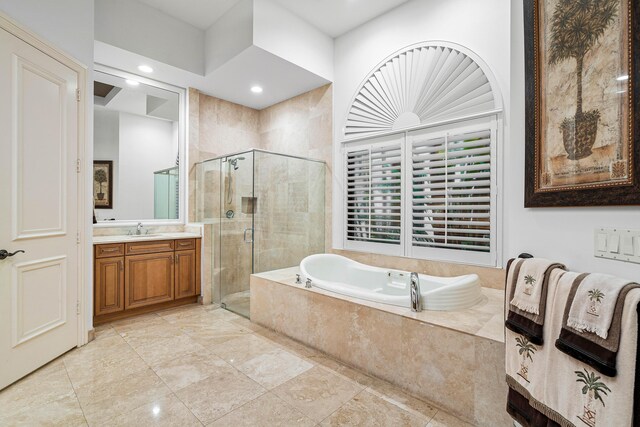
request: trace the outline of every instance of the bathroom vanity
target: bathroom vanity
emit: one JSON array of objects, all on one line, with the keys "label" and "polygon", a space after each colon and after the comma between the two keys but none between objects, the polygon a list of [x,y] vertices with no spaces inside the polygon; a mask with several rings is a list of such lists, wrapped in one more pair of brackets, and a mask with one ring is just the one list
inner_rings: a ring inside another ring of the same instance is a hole
[{"label": "bathroom vanity", "polygon": [[94,238],[94,324],[169,307],[196,302],[200,292],[200,280],[201,240],[199,236],[183,233],[149,236],[107,236]]}]

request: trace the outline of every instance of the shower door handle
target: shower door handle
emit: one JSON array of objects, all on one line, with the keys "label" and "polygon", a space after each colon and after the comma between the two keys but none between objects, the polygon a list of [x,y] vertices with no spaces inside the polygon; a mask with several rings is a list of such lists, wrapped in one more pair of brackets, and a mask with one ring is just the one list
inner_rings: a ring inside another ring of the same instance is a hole
[{"label": "shower door handle", "polygon": [[[243,237],[243,241],[246,243],[253,243],[253,229],[251,228],[245,228],[244,231]],[[249,240],[247,240],[247,232],[250,231],[251,231],[251,239]]]}]

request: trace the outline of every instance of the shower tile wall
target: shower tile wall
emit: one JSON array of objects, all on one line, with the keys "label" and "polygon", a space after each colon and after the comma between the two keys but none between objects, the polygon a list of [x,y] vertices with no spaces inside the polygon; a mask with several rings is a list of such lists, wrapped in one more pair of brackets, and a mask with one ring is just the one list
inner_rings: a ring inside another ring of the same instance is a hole
[{"label": "shower tile wall", "polygon": [[325,205],[327,221],[325,236],[326,248],[330,248],[331,204],[332,144],[332,85],[327,85],[259,111],[205,95],[194,89],[189,89],[190,167],[191,188],[190,199],[190,220],[194,221],[196,217],[196,208],[201,205],[195,202],[195,171],[194,164],[202,160],[230,153],[256,148],[325,161],[327,166],[325,185]]},{"label": "shower tile wall", "polygon": [[[198,208],[203,209],[207,207],[203,204],[198,202],[196,192],[196,175],[195,163],[229,153],[237,152],[254,148],[261,148],[261,136],[259,130],[259,111],[203,94],[194,89],[189,88],[189,163],[190,178],[189,221],[195,221],[197,217],[202,219],[204,212],[195,212]],[[213,218],[209,214],[219,215],[219,210],[206,213],[203,217]],[[199,195],[211,200],[210,194],[200,193]],[[217,187],[214,191],[218,194]]]},{"label": "shower tile wall", "polygon": [[257,204],[254,221],[256,231],[254,254],[255,272],[260,272],[293,266],[297,264],[301,258],[311,254],[324,252],[324,184],[325,164],[288,157],[256,152],[255,193]]},{"label": "shower tile wall", "polygon": [[220,216],[219,169],[207,171],[208,177],[199,181],[208,183],[205,189],[198,189],[196,185],[196,172],[195,163],[227,153],[235,152],[260,146],[259,121],[259,111],[203,94],[191,87],[188,92],[189,98],[189,177],[190,186],[189,201],[189,221],[205,218],[203,264],[203,302],[219,301],[219,295],[214,295],[218,288],[211,285],[221,277],[219,248],[217,244],[220,240]]},{"label": "shower tile wall", "polygon": [[260,120],[259,129],[262,149],[326,161],[325,186],[325,250],[332,248],[331,241],[331,204],[332,148],[332,85],[326,85],[260,111]]},{"label": "shower tile wall", "polygon": [[[331,247],[332,101],[332,85],[327,85],[260,111],[205,95],[194,89],[189,89],[189,137],[190,169],[189,220],[194,222],[198,218],[206,218],[205,235],[203,298],[205,303],[219,300],[219,295],[211,294],[218,289],[212,284],[220,279],[220,261],[219,246],[209,243],[219,241],[220,231],[218,226],[220,219],[219,179],[207,179],[208,187],[201,191],[196,188],[196,174],[195,163],[213,157],[255,148],[326,161],[325,172],[325,196],[323,201],[325,210],[325,226],[312,230],[317,233],[324,229],[325,250]],[[277,218],[267,225],[272,230],[278,229],[279,222],[295,232],[295,224],[301,224],[305,215],[294,215],[304,204],[305,200],[297,200],[290,215]],[[275,238],[272,242],[257,242],[256,248],[258,267],[266,265],[269,258],[283,252]],[[305,185],[295,181],[286,191],[286,197],[296,198],[296,185]],[[275,173],[264,182],[276,182],[280,179]],[[263,209],[276,209],[278,205],[274,204]],[[317,179],[309,179],[309,183],[319,183]],[[317,198],[306,203],[318,203]],[[299,238],[300,245],[304,244],[305,239]],[[260,210],[260,198],[258,198],[258,213]]]}]

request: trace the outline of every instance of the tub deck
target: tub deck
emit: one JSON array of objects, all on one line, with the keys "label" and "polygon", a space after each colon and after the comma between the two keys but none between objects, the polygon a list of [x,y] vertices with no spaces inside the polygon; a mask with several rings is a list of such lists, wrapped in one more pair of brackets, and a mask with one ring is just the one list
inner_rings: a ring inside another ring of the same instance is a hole
[{"label": "tub deck", "polygon": [[303,284],[295,284],[296,274],[300,274],[300,270],[298,266],[289,268],[254,274],[255,277],[302,289],[330,297],[355,303],[375,309],[395,314],[429,324],[504,343],[504,301],[505,295],[504,290],[482,287],[483,300],[479,304],[467,309],[451,311],[432,311],[424,310],[418,313],[413,312],[408,308],[369,301],[344,295],[314,287],[310,289],[305,289]]},{"label": "tub deck", "polygon": [[307,289],[295,283],[295,275],[300,270],[296,267],[251,275],[251,321],[294,339],[327,354],[341,362],[399,386],[415,396],[435,404],[466,421],[479,426],[511,426],[510,419],[506,411],[507,386],[504,377],[503,290],[483,288],[483,301],[472,308],[455,311],[426,311],[414,313],[407,308],[367,301],[315,288]]}]

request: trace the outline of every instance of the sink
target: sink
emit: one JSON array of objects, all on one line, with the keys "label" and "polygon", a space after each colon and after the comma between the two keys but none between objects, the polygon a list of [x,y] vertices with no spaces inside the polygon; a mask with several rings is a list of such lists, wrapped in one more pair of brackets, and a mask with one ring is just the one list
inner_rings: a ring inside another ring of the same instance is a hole
[{"label": "sink", "polygon": [[124,237],[129,238],[141,238],[156,237],[160,237],[163,235],[161,234],[141,234],[139,235],[133,234],[131,235],[127,235]]}]

